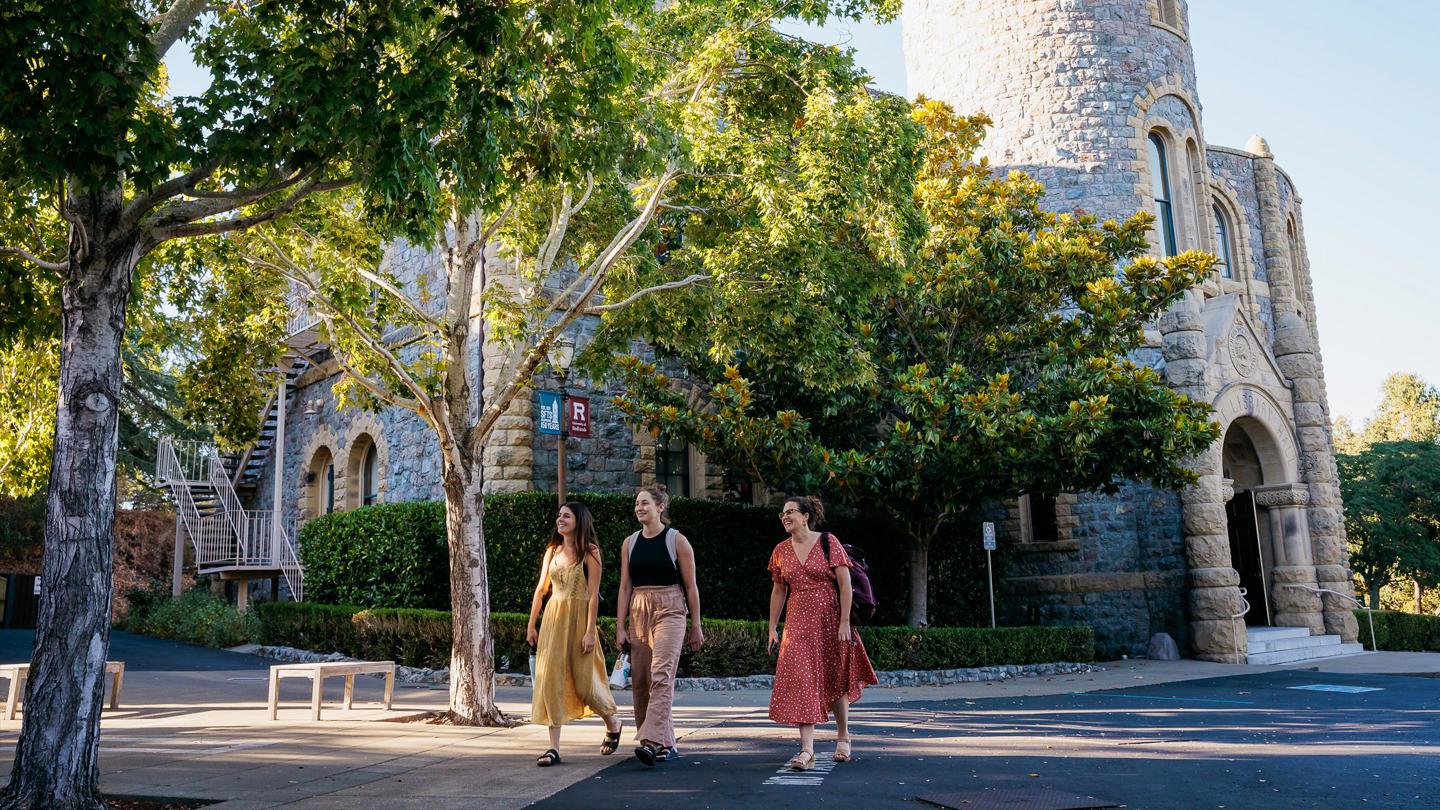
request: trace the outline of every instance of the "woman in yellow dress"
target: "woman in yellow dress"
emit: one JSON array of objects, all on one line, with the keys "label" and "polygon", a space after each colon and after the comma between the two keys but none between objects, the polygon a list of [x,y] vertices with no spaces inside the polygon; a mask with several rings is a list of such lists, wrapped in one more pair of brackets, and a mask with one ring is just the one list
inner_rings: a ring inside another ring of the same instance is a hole
[{"label": "woman in yellow dress", "polygon": [[[594,714],[603,717],[607,732],[599,752],[608,756],[618,748],[622,725],[608,683],[602,651],[597,640],[598,593],[601,576],[601,557],[591,515],[586,506],[572,500],[559,509],[553,534],[549,541],[532,601],[527,630],[527,643],[537,647],[532,696],[531,722],[548,726],[551,748],[536,759],[539,767],[560,764],[560,732],[563,723]],[[536,620],[547,591],[551,596],[546,604],[537,639]]]}]

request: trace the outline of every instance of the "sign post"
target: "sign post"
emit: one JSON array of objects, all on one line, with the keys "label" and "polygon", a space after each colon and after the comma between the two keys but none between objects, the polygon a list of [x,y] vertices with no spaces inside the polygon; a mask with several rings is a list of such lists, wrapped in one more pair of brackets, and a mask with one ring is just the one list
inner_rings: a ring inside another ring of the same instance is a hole
[{"label": "sign post", "polygon": [[987,576],[989,587],[989,591],[991,622],[992,629],[996,627],[995,599],[994,594],[993,576],[992,553],[997,547],[996,542],[995,523],[987,521],[983,523],[983,546],[986,551],[987,559]]}]

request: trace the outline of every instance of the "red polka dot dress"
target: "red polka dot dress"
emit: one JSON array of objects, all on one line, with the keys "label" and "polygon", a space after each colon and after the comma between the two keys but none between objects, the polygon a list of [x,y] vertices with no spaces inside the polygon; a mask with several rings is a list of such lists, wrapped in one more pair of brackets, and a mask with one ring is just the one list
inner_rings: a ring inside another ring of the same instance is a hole
[{"label": "red polka dot dress", "polygon": [[[806,725],[827,722],[831,703],[843,695],[850,704],[859,699],[864,687],[878,682],[858,633],[852,626],[852,641],[838,642],[839,600],[832,570],[827,567],[823,550],[816,541],[803,563],[798,559],[789,538],[776,545],[768,565],[773,581],[789,587],[783,636],[780,645],[769,711],[771,721],[789,725]],[[822,535],[821,541],[829,540],[831,566],[850,566],[850,561],[841,544],[832,535]]]}]

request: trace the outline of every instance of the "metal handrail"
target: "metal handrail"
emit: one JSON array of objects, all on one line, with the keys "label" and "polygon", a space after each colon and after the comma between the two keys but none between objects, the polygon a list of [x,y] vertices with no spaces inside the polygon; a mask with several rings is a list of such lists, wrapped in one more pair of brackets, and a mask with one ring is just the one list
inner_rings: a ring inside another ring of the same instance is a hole
[{"label": "metal handrail", "polygon": [[[1234,645],[1235,654],[1238,664],[1241,654],[1239,648],[1239,636],[1236,621],[1242,618],[1251,610],[1251,606],[1246,597],[1248,593],[1247,589],[1243,587],[1237,587],[1242,605],[1240,612],[1231,615],[1232,629],[1232,637]],[[1248,640],[1247,643],[1247,653],[1246,657],[1248,661]]]},{"label": "metal handrail", "polygon": [[1378,645],[1373,624],[1373,610],[1354,597],[1331,589],[1315,587],[1297,583],[1285,583],[1281,587],[1299,588],[1313,593],[1330,594],[1352,602],[1360,609],[1365,610],[1372,638],[1372,646],[1371,651],[1378,651]]}]

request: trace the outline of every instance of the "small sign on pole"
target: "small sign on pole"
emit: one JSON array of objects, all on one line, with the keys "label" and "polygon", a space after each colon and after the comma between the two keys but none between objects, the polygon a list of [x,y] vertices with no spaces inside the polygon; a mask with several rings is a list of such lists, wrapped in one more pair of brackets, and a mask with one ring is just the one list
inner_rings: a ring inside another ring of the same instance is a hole
[{"label": "small sign on pole", "polygon": [[568,435],[580,438],[589,438],[591,434],[591,418],[590,401],[588,397],[570,396],[567,405],[568,427]]},{"label": "small sign on pole", "polygon": [[993,568],[991,554],[997,547],[996,540],[995,523],[987,521],[983,523],[983,544],[987,557],[987,575],[989,590],[991,621],[992,628],[996,628],[996,620],[993,575]]},{"label": "small sign on pole", "polygon": [[561,395],[557,392],[541,390],[539,394],[539,416],[537,428],[538,433],[549,435],[561,435]]}]

